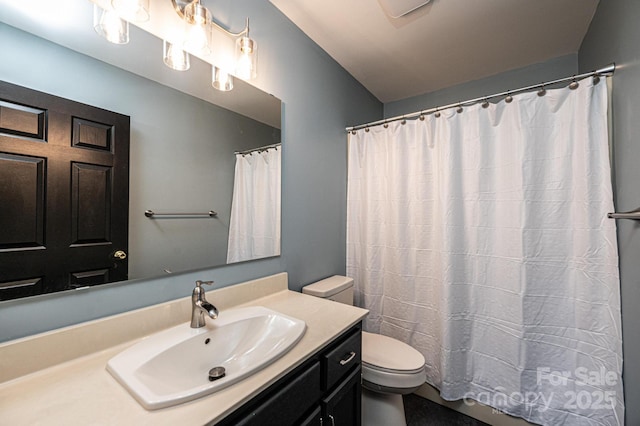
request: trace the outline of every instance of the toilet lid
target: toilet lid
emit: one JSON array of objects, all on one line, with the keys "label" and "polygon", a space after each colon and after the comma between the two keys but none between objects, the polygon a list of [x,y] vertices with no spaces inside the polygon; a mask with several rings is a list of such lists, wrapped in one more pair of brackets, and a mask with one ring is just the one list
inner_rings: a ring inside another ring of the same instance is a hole
[{"label": "toilet lid", "polygon": [[364,332],[362,334],[362,362],[374,368],[397,371],[413,372],[424,368],[425,362],[424,356],[418,351],[412,347],[396,339],[383,335]]}]

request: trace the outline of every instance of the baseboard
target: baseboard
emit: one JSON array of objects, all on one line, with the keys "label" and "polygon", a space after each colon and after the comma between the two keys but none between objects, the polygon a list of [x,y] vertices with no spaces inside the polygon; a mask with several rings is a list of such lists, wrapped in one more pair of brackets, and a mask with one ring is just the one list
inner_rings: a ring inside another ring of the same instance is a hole
[{"label": "baseboard", "polygon": [[413,393],[419,396],[444,406],[493,426],[534,426],[534,425],[520,418],[517,418],[501,412],[493,408],[476,402],[472,405],[468,404],[461,400],[455,401],[447,401],[441,398],[437,389],[428,384],[425,384]]}]

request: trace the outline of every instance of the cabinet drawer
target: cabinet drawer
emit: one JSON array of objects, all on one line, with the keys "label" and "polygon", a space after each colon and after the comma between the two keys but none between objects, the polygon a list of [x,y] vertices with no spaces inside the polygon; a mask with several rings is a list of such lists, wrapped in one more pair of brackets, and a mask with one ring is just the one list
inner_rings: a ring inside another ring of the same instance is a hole
[{"label": "cabinet drawer", "polygon": [[323,388],[325,390],[331,389],[335,384],[356,367],[360,365],[361,361],[361,330],[357,328],[357,331],[347,337],[333,349],[324,355],[322,360],[323,364],[323,369],[325,373],[324,377]]}]

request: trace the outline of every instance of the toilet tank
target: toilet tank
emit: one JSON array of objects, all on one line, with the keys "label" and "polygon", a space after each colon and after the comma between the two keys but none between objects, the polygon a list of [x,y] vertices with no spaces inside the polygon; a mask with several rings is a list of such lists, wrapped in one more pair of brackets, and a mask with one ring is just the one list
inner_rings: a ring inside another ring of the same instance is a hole
[{"label": "toilet tank", "polygon": [[302,288],[302,293],[331,300],[350,305],[353,305],[353,279],[348,277],[336,275],[308,285]]}]

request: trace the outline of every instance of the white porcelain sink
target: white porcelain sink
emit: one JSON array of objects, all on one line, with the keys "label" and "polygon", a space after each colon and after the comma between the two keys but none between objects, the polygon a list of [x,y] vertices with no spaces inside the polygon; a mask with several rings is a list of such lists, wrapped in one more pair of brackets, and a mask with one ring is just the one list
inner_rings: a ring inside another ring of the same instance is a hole
[{"label": "white porcelain sink", "polygon": [[[208,319],[205,327],[192,329],[188,322],[150,336],[109,360],[106,368],[146,409],[156,409],[175,405],[207,395],[229,386],[269,365],[282,356],[298,342],[305,332],[305,322],[259,306],[221,311],[216,321]],[[227,371],[224,377],[210,381],[209,372],[212,368],[221,366]]]}]

